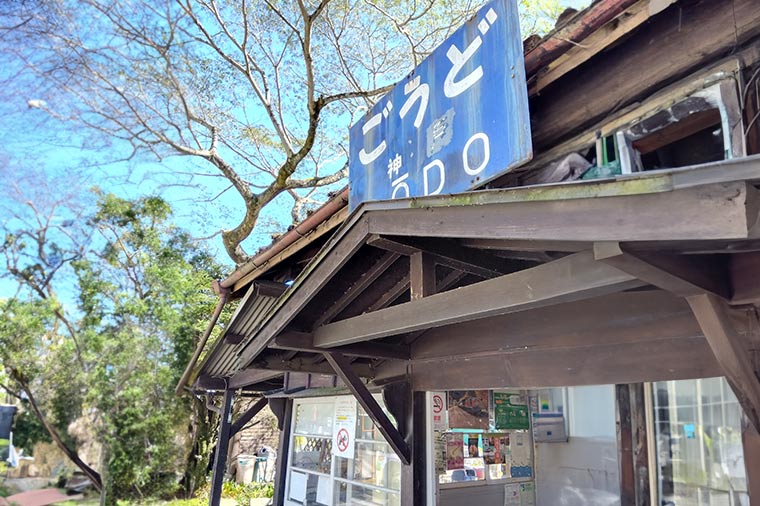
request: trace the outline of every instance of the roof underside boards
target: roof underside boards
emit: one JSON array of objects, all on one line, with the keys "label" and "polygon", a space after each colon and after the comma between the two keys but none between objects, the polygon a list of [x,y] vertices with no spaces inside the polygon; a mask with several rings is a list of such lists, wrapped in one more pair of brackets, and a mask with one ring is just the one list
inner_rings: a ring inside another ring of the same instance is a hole
[{"label": "roof underside boards", "polygon": [[244,297],[240,302],[228,326],[216,342],[202,363],[199,375],[214,377],[228,377],[231,371],[235,371],[238,367],[236,349],[243,336],[248,335],[255,331],[269,309],[273,307],[278,297],[284,291],[271,284],[260,282],[254,282],[249,288]]},{"label": "roof underside boards", "polygon": [[[226,353],[248,367],[231,376],[243,385],[245,375],[291,371],[319,374],[333,373],[322,352],[328,348],[348,356],[356,373],[379,384],[410,374],[417,388],[496,385],[537,386],[694,377],[721,373],[713,354],[678,290],[688,287],[752,302],[758,298],[753,285],[742,288],[739,270],[759,265],[760,242],[755,229],[759,205],[755,183],[760,181],[759,156],[683,169],[645,173],[608,180],[488,191],[366,204],[354,213],[289,289],[254,325],[237,315],[232,324],[244,333],[244,340]],[[411,300],[410,259],[415,253],[431,258],[436,294],[417,300]],[[749,328],[742,310],[729,311],[742,334]],[[626,273],[628,254],[651,268]],[[477,366],[478,374],[465,374],[464,368]],[[673,272],[671,278],[656,273]],[[540,364],[560,366],[547,369]]]}]

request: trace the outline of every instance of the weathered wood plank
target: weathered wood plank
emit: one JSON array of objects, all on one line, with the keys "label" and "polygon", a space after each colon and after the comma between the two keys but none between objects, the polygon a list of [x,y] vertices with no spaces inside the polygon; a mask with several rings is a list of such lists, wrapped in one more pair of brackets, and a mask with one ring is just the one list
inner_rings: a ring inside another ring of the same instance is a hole
[{"label": "weathered wood plank", "polygon": [[730,255],[730,278],[732,291],[731,304],[747,304],[760,303],[760,252],[756,251],[755,252],[737,253]]},{"label": "weathered wood plank", "polygon": [[[496,354],[491,353],[483,356],[411,362],[411,373],[414,390],[482,389],[495,388],[545,388],[550,387],[644,382],[711,377],[721,375],[722,371],[704,337],[659,340],[640,343],[617,344],[609,346],[604,345]],[[384,371],[380,370],[377,376],[385,376]]]},{"label": "weathered wood plank", "polygon": [[342,379],[359,403],[370,417],[403,464],[407,465],[411,464],[411,450],[409,446],[362,381],[354,372],[351,365],[342,354],[334,352],[325,352],[324,357],[338,376]]},{"label": "weathered wood plank", "polygon": [[730,289],[728,274],[728,266],[724,257],[703,255],[672,255],[624,251],[618,242],[606,242],[594,244],[594,254],[596,259],[631,275],[647,283],[672,293],[685,297],[708,292],[726,299],[730,298]]},{"label": "weathered wood plank", "polygon": [[[401,360],[409,360],[411,356],[410,346],[401,344],[399,345],[394,345],[382,343],[357,343],[338,348],[334,350],[347,356],[362,357],[368,357],[380,359]],[[270,346],[274,349],[305,351],[315,353],[321,353],[326,350],[313,346],[312,334],[292,331],[287,331],[277,336]]]},{"label": "weathered wood plank", "polygon": [[746,414],[756,430],[760,430],[760,382],[755,372],[745,340],[736,330],[730,320],[726,303],[714,295],[709,294],[690,296],[687,299],[702,330],[715,356]]},{"label": "weathered wood plank", "polygon": [[412,344],[412,359],[418,361],[445,358],[462,358],[494,354],[567,348],[577,346],[596,346],[632,344],[671,338],[701,337],[701,332],[685,299],[660,291],[646,292],[628,292],[473,321],[429,330]]},{"label": "weathered wood plank", "polygon": [[365,290],[393,264],[399,258],[399,254],[390,252],[385,255],[362,274],[362,276],[331,305],[327,308],[322,316],[315,322],[314,326],[317,327],[325,323],[330,321],[342,311],[358,296]]},{"label": "weathered wood plank", "polygon": [[[596,64],[586,64],[566,74],[565,78],[532,99],[530,105],[534,150],[541,151],[611,112],[645,97],[662,86],[688,74],[695,68],[736,49],[760,32],[760,4],[754,0],[714,0],[691,2],[672,7],[676,12],[666,11],[652,19],[623,43],[608,50],[593,60]],[[593,97],[593,100],[579,101],[577,97]]]},{"label": "weathered wood plank", "polygon": [[[368,215],[370,233],[384,235],[424,236],[433,235],[440,237],[477,239],[484,237],[514,240],[591,242],[614,241],[652,241],[746,239],[751,228],[757,222],[756,190],[745,182],[732,182],[691,187],[665,192],[649,193],[646,180],[642,180],[646,193],[620,195],[614,198],[597,198],[598,192],[604,192],[603,185],[589,187],[589,198],[561,199],[549,202],[531,200],[531,189],[520,189],[511,195],[499,193],[499,198],[515,200],[476,205],[469,205],[468,201],[456,206],[451,202],[420,199],[417,205],[431,204],[424,213],[415,208],[373,212]],[[638,180],[632,179],[617,188],[634,191],[632,185]],[[559,184],[556,189],[570,189],[571,184],[564,188]]]},{"label": "weathered wood plank", "polygon": [[633,452],[632,445],[633,442],[632,429],[631,404],[629,384],[616,384],[615,389],[616,407],[617,437],[620,491],[621,504],[630,505],[635,505],[636,492],[635,487],[636,480],[635,475]]},{"label": "weathered wood plank", "polygon": [[411,300],[417,300],[436,293],[436,281],[435,264],[433,256],[425,252],[419,251],[410,255],[410,294]]},{"label": "weathered wood plank", "polygon": [[313,343],[317,346],[328,348],[472,320],[592,297],[641,286],[641,282],[618,270],[595,261],[591,252],[580,252],[546,264],[453,290],[326,325],[315,330]]},{"label": "weathered wood plank", "polygon": [[373,236],[367,242],[373,246],[406,255],[411,255],[421,252],[427,253],[436,264],[485,278],[490,278],[531,266],[527,262],[513,261],[497,257],[487,252],[462,247],[454,242],[444,239],[431,238],[387,237]]},{"label": "weathered wood plank", "polygon": [[236,389],[282,376],[282,372],[269,370],[247,369],[243,369],[234,374],[228,381],[228,388],[232,389]]},{"label": "weathered wood plank", "polygon": [[[243,366],[248,366],[259,353],[266,348],[275,335],[288,324],[309,301],[351,257],[363,244],[368,235],[366,219],[362,219],[352,224],[351,228],[343,235],[334,239],[334,247],[324,249],[324,253],[312,262],[312,267],[307,269],[300,275],[297,284],[290,288],[294,291],[291,296],[280,301],[272,310],[272,317],[267,320],[251,342],[240,351],[240,361]],[[309,289],[296,289],[308,279]]]}]

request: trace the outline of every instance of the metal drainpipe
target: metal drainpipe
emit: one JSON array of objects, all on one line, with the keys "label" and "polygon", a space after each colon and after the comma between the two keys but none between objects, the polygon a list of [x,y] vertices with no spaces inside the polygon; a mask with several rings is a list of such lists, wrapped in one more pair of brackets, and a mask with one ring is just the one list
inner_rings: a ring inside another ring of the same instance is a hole
[{"label": "metal drainpipe", "polygon": [[219,293],[219,298],[211,319],[201,339],[196,348],[192,357],[183,373],[181,378],[175,389],[175,395],[181,395],[184,391],[185,387],[202,352],[205,347],[210,335],[220,316],[223,308],[227,301],[231,293],[230,289],[223,288],[218,281],[214,281],[214,289]]}]

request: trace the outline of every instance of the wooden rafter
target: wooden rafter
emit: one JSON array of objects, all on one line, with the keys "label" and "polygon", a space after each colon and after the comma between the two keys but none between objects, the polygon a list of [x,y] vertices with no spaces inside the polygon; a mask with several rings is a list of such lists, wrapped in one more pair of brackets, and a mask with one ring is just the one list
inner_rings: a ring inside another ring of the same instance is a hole
[{"label": "wooden rafter", "polygon": [[436,238],[383,237],[374,235],[368,239],[367,244],[382,249],[410,256],[416,253],[426,253],[436,264],[485,278],[491,278],[529,266],[527,262],[515,261],[510,261],[479,250],[464,248],[452,241]]},{"label": "wooden rafter", "polygon": [[358,296],[380,277],[401,256],[398,253],[388,252],[362,274],[360,278],[339,297],[333,304],[329,306],[315,323],[315,327],[330,321],[342,311]]},{"label": "wooden rafter", "polygon": [[546,264],[453,290],[326,325],[315,330],[313,342],[318,347],[328,348],[462,322],[476,319],[613,293],[642,285],[640,281],[618,270],[595,261],[591,252],[580,252]]},{"label": "wooden rafter", "polygon": [[715,295],[709,294],[689,296],[687,300],[710,346],[728,381],[735,393],[748,418],[755,428],[760,431],[760,382],[752,362],[746,341],[736,330],[729,317],[727,303]]},{"label": "wooden rafter", "polygon": [[[356,343],[356,344],[344,346],[334,350],[347,356],[356,357],[368,357],[380,359],[403,360],[409,360],[411,354],[409,346],[405,345],[393,345],[381,343]],[[309,333],[290,331],[286,331],[275,338],[271,346],[272,348],[277,349],[322,353],[324,350],[314,346],[312,340],[312,335]]]},{"label": "wooden rafter", "polygon": [[334,352],[326,352],[324,356],[335,372],[343,381],[366,412],[370,417],[403,464],[407,465],[411,464],[411,451],[409,446],[375,399],[360,378],[354,371],[350,363],[342,354]]}]

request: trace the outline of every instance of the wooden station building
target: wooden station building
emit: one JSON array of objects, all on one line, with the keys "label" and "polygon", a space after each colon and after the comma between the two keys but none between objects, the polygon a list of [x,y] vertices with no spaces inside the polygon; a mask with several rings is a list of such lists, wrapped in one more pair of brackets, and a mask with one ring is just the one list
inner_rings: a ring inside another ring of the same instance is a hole
[{"label": "wooden station building", "polygon": [[[190,389],[223,397],[224,416],[216,458],[212,504],[218,504],[228,438],[267,402],[277,416],[281,429],[274,505],[542,505],[760,505],[760,321],[757,308],[760,301],[760,3],[756,0],[599,0],[525,51],[535,159],[477,192],[365,203],[349,214],[344,191],[219,284],[222,300],[241,298],[220,339],[187,368]],[[262,397],[241,419],[231,420],[232,405],[239,394]]]}]

